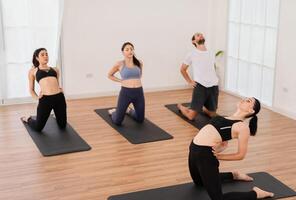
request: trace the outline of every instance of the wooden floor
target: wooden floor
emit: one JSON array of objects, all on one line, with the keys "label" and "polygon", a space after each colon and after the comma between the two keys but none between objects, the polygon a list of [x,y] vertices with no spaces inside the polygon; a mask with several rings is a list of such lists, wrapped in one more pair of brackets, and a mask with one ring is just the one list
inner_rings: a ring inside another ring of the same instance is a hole
[{"label": "wooden floor", "polygon": [[[178,117],[164,107],[165,104],[184,102],[190,101],[191,95],[191,90],[174,91],[150,93],[146,93],[146,117],[174,136],[174,139],[164,141],[135,145],[131,144],[101,119],[93,110],[99,108],[114,106],[116,102],[116,97],[97,98],[82,100],[74,100],[68,101],[68,121],[79,133],[92,148],[91,151],[81,152],[50,157],[43,157],[27,133],[19,118],[24,115],[34,114],[36,105],[31,104],[0,107],[0,199],[7,200],[95,200],[106,199],[112,195],[159,187],[174,185],[191,181],[187,165],[188,146],[198,130]],[[252,172],[265,171],[270,173],[296,191],[296,125],[295,121],[264,108],[259,115],[259,128],[258,135],[250,140],[249,151],[245,160],[233,162],[221,162],[221,170],[239,170],[247,173]],[[219,98],[219,113],[228,115],[233,112],[238,98],[222,93]],[[235,142],[231,142],[228,152],[234,151]]]}]

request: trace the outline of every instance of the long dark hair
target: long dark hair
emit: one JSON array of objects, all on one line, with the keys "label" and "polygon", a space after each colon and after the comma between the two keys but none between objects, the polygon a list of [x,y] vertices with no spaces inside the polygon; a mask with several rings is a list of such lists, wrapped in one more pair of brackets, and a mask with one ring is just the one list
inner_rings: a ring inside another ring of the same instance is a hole
[{"label": "long dark hair", "polygon": [[37,57],[38,57],[40,52],[44,50],[47,51],[45,48],[39,48],[35,50],[33,54],[32,62],[34,66],[34,67],[38,67],[40,64],[38,60],[37,61]]},{"label": "long dark hair", "polygon": [[[140,61],[134,56],[136,55],[133,55],[133,61],[134,65],[135,65],[141,69],[142,66]],[[134,49],[134,45],[133,44],[129,42],[126,42],[122,45],[121,50],[122,51],[124,51],[124,48],[128,45],[132,46],[133,50]]]},{"label": "long dark hair", "polygon": [[247,118],[251,118],[249,122],[249,126],[250,132],[252,136],[255,136],[257,131],[257,123],[258,119],[257,115],[259,112],[261,108],[261,105],[259,100],[255,98],[254,98],[255,100],[253,108],[254,112],[254,113],[246,117]]}]

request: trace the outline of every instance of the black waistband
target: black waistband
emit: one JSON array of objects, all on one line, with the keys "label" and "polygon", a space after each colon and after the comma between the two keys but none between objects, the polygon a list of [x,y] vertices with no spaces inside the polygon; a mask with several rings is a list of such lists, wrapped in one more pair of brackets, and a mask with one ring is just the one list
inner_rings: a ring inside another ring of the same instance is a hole
[{"label": "black waistband", "polygon": [[213,88],[217,88],[218,86],[219,85],[215,85],[210,87],[206,87],[199,83],[195,81],[196,82],[198,87],[200,87],[208,89]]},{"label": "black waistband", "polygon": [[143,90],[143,87],[130,88],[122,86],[121,89],[126,90]]},{"label": "black waistband", "polygon": [[64,95],[63,92],[59,92],[59,93],[51,95],[43,95],[43,97],[53,97],[57,96]]},{"label": "black waistband", "polygon": [[209,152],[212,153],[212,147],[210,146],[204,146],[198,145],[196,144],[192,141],[190,145],[190,150],[193,151],[205,152]]}]

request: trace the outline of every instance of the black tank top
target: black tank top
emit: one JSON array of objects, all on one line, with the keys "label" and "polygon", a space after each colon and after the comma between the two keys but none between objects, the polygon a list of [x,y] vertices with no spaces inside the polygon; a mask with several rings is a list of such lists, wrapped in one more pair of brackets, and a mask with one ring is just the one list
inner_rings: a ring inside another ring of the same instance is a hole
[{"label": "black tank top", "polygon": [[39,84],[39,82],[40,80],[46,77],[56,77],[57,79],[57,74],[55,70],[54,69],[50,67],[50,69],[48,71],[42,70],[39,69],[39,66],[37,71],[36,74],[36,79]]},{"label": "black tank top", "polygon": [[241,120],[234,120],[226,119],[225,117],[219,116],[215,116],[217,117],[213,117],[210,121],[209,124],[213,125],[219,133],[223,141],[231,140],[232,138],[231,133],[231,129],[233,124],[239,122],[241,122]]}]

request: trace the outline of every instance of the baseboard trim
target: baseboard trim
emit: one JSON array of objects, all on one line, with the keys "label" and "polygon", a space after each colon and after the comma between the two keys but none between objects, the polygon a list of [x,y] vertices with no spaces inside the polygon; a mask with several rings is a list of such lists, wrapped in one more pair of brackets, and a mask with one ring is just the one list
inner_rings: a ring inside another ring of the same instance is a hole
[{"label": "baseboard trim", "polygon": [[4,100],[5,103],[4,104],[0,104],[0,106],[7,106],[11,105],[24,104],[36,103],[39,102],[30,97],[26,97],[24,98],[19,98]]},{"label": "baseboard trim", "polygon": [[[66,93],[66,98],[69,100],[85,99],[92,98],[105,97],[112,96],[116,96],[118,95],[118,91],[109,91],[105,92],[91,93],[72,95],[67,95]],[[144,88],[145,93],[155,92],[164,91],[179,90],[184,89],[188,89],[190,88],[186,85],[179,85],[175,86],[161,87],[156,87]]]}]

